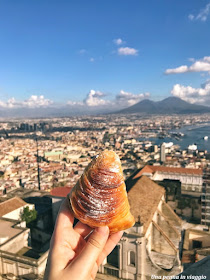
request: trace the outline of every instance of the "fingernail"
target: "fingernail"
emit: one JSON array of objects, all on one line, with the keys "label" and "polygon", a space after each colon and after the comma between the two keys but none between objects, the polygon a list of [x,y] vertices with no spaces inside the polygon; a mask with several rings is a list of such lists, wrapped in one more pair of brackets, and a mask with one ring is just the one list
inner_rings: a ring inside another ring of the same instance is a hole
[{"label": "fingernail", "polygon": [[108,236],[107,235],[109,231],[109,227],[108,226],[105,226],[97,228],[96,227],[95,231],[102,235]]}]

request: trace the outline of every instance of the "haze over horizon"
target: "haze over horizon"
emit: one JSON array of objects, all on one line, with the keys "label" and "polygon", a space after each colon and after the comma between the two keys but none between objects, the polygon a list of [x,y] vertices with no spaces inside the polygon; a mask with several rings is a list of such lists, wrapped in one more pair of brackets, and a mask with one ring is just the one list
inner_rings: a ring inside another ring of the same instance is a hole
[{"label": "haze over horizon", "polygon": [[0,36],[1,40],[0,49],[1,60],[0,67],[0,111],[10,109],[18,110],[24,108],[30,109],[61,108],[65,105],[73,110],[86,108],[91,112],[95,112],[101,108],[111,110],[124,108],[135,104],[144,99],[161,100],[169,96],[176,96],[188,102],[203,105],[210,105],[210,55],[209,51],[210,39],[207,35],[210,27],[210,1],[187,0],[178,2],[174,0],[169,2],[165,0],[117,1],[50,1],[9,1],[3,0],[0,4]]}]

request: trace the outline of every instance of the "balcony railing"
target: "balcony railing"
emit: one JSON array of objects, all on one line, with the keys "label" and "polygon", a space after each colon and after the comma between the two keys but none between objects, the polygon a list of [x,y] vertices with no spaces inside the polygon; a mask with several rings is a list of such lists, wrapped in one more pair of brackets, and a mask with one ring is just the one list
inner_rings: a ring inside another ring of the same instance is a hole
[{"label": "balcony railing", "polygon": [[108,275],[114,276],[115,277],[119,277],[119,269],[116,268],[109,265],[105,265],[104,269],[104,273]]}]

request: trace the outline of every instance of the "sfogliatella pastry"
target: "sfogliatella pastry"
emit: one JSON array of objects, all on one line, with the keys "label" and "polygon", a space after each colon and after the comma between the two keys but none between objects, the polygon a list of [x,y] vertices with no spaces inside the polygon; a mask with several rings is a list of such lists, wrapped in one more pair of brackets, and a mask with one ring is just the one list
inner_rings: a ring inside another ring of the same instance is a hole
[{"label": "sfogliatella pastry", "polygon": [[135,222],[134,218],[130,212],[130,208],[127,196],[126,187],[124,181],[120,160],[117,154],[112,151],[105,150],[99,155],[91,161],[69,195],[70,203],[76,218],[93,228],[107,225],[112,233],[132,227]]}]

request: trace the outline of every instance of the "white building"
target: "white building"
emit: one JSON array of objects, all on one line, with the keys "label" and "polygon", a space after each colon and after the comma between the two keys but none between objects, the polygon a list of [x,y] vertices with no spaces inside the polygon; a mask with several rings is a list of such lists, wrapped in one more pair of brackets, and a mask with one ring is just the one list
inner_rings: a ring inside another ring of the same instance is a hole
[{"label": "white building", "polygon": [[203,179],[203,173],[202,169],[180,168],[173,167],[157,166],[152,166],[146,165],[140,172],[136,174],[135,179],[139,178],[140,176],[144,175],[155,181],[162,181],[166,179],[175,180],[177,180],[181,182],[181,187],[182,193],[188,193],[196,196],[200,196],[202,191]]},{"label": "white building", "polygon": [[181,271],[181,267],[179,257],[179,243],[181,240],[181,233],[182,221],[165,202],[164,199],[165,190],[145,176],[143,176],[136,182],[134,178],[135,183],[128,193],[128,197],[131,208],[131,213],[134,215],[136,222],[135,226],[130,229],[126,230],[120,241],[113,251],[107,258],[105,262],[100,268],[99,272],[124,279],[141,280],[151,279],[152,275],[164,276],[167,275],[178,275]]},{"label": "white building", "polygon": [[21,221],[20,216],[24,208],[28,205],[29,209],[33,209],[34,205],[26,203],[22,199],[18,197],[13,198],[0,203],[0,279],[42,279],[44,272],[46,264],[47,259],[48,251],[39,252],[33,249],[30,245],[31,244],[30,229],[26,227],[26,223]]},{"label": "white building", "polygon": [[21,215],[25,207],[29,207],[30,210],[34,209],[34,205],[32,204],[27,203],[20,198],[19,197],[15,197],[0,203],[0,217],[5,218],[16,220],[20,220],[21,219]]},{"label": "white building", "polygon": [[162,143],[161,147],[160,148],[160,160],[161,162],[165,162],[166,157],[165,156],[166,152],[165,148],[166,149],[165,143]]}]

